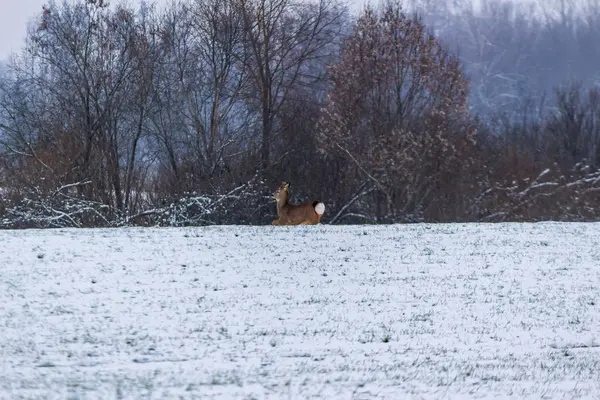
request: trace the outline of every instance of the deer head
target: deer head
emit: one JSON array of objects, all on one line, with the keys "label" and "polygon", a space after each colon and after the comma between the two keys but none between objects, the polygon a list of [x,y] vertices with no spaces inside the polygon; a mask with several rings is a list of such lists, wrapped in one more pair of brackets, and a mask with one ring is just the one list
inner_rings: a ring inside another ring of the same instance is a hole
[{"label": "deer head", "polygon": [[278,203],[281,199],[282,200],[286,201],[288,197],[288,191],[290,183],[288,182],[282,182],[282,183],[273,195],[273,197]]}]

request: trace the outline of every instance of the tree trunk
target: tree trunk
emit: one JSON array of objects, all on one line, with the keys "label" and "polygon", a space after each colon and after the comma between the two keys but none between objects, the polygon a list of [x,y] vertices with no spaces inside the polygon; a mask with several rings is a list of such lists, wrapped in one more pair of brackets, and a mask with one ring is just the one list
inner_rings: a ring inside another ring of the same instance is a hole
[{"label": "tree trunk", "polygon": [[262,115],[262,132],[261,155],[261,164],[263,171],[267,170],[269,165],[270,153],[271,131],[272,126],[271,121],[270,109],[269,109],[268,105],[264,105]]}]

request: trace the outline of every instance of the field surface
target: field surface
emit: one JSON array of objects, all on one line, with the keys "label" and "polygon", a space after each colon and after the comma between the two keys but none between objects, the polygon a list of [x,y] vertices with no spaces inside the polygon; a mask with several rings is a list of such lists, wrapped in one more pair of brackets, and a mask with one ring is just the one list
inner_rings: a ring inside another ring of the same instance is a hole
[{"label": "field surface", "polygon": [[0,399],[254,399],[600,399],[600,224],[542,223],[538,224],[483,224],[360,226],[236,227],[0,231]]}]

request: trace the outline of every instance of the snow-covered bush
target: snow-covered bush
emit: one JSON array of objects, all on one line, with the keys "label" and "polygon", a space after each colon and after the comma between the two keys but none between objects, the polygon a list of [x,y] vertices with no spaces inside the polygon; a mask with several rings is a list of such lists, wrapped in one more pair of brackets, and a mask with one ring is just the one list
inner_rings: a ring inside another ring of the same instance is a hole
[{"label": "snow-covered bush", "polygon": [[42,228],[65,227],[112,227],[141,225],[172,226],[192,226],[218,224],[257,224],[267,222],[275,216],[275,207],[270,195],[271,190],[256,176],[249,181],[221,194],[205,194],[189,193],[173,201],[159,200],[150,208],[141,210],[131,215],[126,215],[103,203],[86,199],[68,191],[76,185],[65,185],[51,193],[44,193],[39,190],[31,190],[15,202],[7,199],[0,200],[0,228]]},{"label": "snow-covered bush", "polygon": [[271,206],[273,215],[275,207],[270,195],[270,189],[259,179],[255,177],[250,181],[222,194],[209,194],[199,195],[195,193],[189,193],[178,199],[160,207],[156,207],[122,219],[119,223],[128,225],[133,224],[168,226],[189,226],[219,224],[256,224],[265,222],[268,217],[268,207]]},{"label": "snow-covered bush", "polygon": [[63,194],[51,195],[41,195],[32,193],[16,203],[5,201],[4,210],[0,206],[0,228],[44,228],[67,227],[90,227],[111,226],[114,219],[110,207],[101,203],[81,198],[71,197]]},{"label": "snow-covered bush", "polygon": [[582,161],[564,174],[557,167],[544,169],[535,179],[527,178],[502,184],[498,183],[484,191],[473,203],[473,212],[479,221],[501,222],[506,221],[534,221],[547,220],[570,221],[581,221],[600,220],[600,210],[597,206],[600,200],[600,170],[592,168]]}]

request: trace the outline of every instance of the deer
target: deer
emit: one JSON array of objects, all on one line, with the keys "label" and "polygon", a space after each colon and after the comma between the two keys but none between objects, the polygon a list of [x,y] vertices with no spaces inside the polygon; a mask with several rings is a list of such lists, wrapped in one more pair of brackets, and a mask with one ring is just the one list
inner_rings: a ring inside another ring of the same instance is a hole
[{"label": "deer", "polygon": [[277,201],[277,209],[278,219],[272,221],[272,225],[313,225],[318,224],[325,210],[325,204],[320,201],[305,202],[305,203],[297,205],[291,204],[288,202],[289,196],[289,182],[283,182],[272,196]]}]

